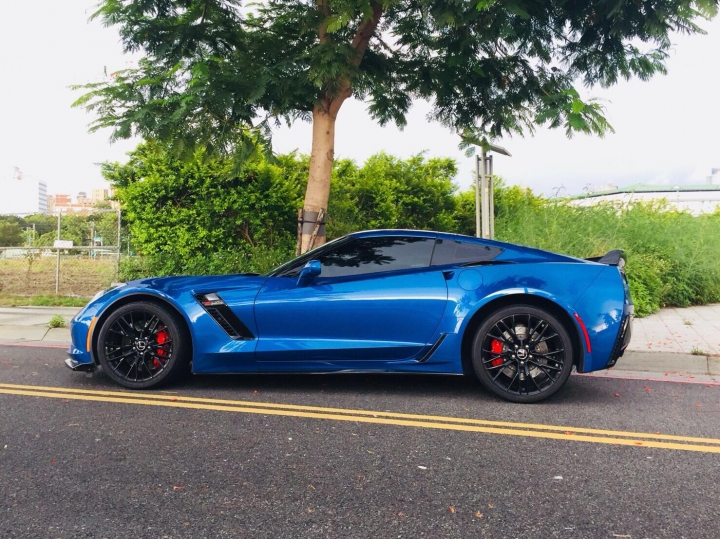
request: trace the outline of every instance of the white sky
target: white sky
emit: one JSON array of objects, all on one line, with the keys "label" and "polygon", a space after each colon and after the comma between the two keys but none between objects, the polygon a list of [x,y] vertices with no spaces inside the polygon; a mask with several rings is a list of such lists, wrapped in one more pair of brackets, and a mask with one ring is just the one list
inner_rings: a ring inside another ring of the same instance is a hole
[{"label": "white sky", "polygon": [[[497,140],[514,155],[510,158],[498,156],[494,170],[511,183],[526,185],[545,194],[564,184],[563,194],[579,193],[586,184],[676,183],[703,182],[712,167],[720,167],[720,17],[704,25],[708,36],[675,36],[675,52],[668,63],[669,74],[646,82],[623,82],[610,89],[592,88],[586,94],[606,100],[607,114],[617,133],[602,139],[580,135],[568,141],[562,131],[541,130],[533,137]],[[104,186],[97,163],[107,160],[122,160],[138,141],[108,142],[109,132],[87,133],[87,125],[92,119],[82,110],[69,108],[80,93],[69,90],[68,85],[101,80],[106,65],[108,73],[132,65],[132,60],[122,55],[116,31],[87,21],[96,0],[26,0],[22,2],[3,2],[0,30],[0,180],[6,179],[17,165],[26,176],[47,182],[49,194],[84,191]],[[458,182],[464,187],[470,184],[474,163],[457,149],[458,138],[440,125],[426,121],[429,104],[416,102],[409,115],[406,130],[378,126],[366,116],[364,104],[350,100],[341,109],[337,126],[336,157],[349,157],[360,162],[379,150],[404,157],[426,150],[426,155],[455,157],[460,167]],[[297,122],[291,129],[282,128],[275,133],[274,150],[281,153],[294,149],[309,153],[311,125]]]}]

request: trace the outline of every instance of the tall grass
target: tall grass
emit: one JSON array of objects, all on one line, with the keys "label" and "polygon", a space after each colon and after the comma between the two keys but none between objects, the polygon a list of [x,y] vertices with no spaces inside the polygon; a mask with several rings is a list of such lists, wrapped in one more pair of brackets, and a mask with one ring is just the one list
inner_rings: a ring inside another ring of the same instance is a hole
[{"label": "tall grass", "polygon": [[637,314],[641,317],[656,311],[663,306],[687,306],[720,301],[720,212],[697,216],[674,210],[663,202],[624,204],[607,203],[589,207],[577,207],[566,201],[540,201],[529,193],[524,196],[515,196],[496,221],[496,234],[499,239],[555,251],[582,258],[601,255],[612,249],[624,249],[628,255],[627,273]]}]

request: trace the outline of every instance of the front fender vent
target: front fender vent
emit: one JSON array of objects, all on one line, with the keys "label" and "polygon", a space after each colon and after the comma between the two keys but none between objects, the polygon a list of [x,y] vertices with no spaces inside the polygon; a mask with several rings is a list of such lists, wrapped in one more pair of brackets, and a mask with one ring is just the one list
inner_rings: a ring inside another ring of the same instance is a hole
[{"label": "front fender vent", "polygon": [[197,300],[205,310],[232,339],[245,340],[253,340],[255,337],[251,332],[216,293],[196,294],[195,296]]}]

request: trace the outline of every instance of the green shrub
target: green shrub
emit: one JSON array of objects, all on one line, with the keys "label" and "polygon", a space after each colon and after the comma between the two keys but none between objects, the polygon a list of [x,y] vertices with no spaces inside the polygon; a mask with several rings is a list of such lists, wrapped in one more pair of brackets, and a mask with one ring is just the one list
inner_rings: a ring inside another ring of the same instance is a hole
[{"label": "green shrub", "polygon": [[[125,280],[154,275],[189,274],[264,273],[293,257],[297,226],[297,210],[301,205],[309,161],[306,156],[280,155],[271,163],[260,157],[250,160],[238,170],[224,160],[205,158],[201,151],[192,161],[175,161],[161,146],[148,142],[138,147],[127,164],[106,164],[102,171],[117,189],[138,256],[120,260],[120,279]],[[720,301],[720,212],[699,217],[674,210],[664,202],[622,204],[608,203],[579,208],[574,201],[541,198],[525,187],[506,186],[498,179],[495,192],[496,238],[582,258],[602,255],[612,249],[624,249],[628,256],[627,273],[638,316],[645,316],[666,305],[683,306]],[[451,159],[426,159],[420,154],[404,160],[382,153],[370,157],[361,167],[351,160],[337,160],[334,165],[327,230],[329,239],[359,230],[377,228],[420,228],[475,235],[475,191],[456,192],[452,181],[458,170]]]},{"label": "green shrub", "polygon": [[64,328],[68,326],[67,322],[63,316],[59,315],[53,315],[47,325],[51,328]]}]

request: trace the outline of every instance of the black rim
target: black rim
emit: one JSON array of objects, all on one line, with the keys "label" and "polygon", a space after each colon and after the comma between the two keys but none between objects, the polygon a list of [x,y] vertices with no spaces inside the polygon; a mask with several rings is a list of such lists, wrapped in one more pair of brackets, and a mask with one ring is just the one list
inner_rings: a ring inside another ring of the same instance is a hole
[{"label": "black rim", "polygon": [[483,338],[481,354],[482,367],[488,375],[495,386],[507,393],[515,395],[534,395],[548,391],[559,379],[563,372],[567,356],[563,340],[555,327],[546,320],[538,316],[527,314],[517,314],[504,317],[494,324]]},{"label": "black rim", "polygon": [[137,382],[144,382],[158,377],[166,368],[172,358],[173,350],[173,345],[169,330],[165,322],[156,314],[141,310],[134,310],[123,314],[112,323],[105,337],[104,350],[107,362],[114,373],[128,381]]}]

